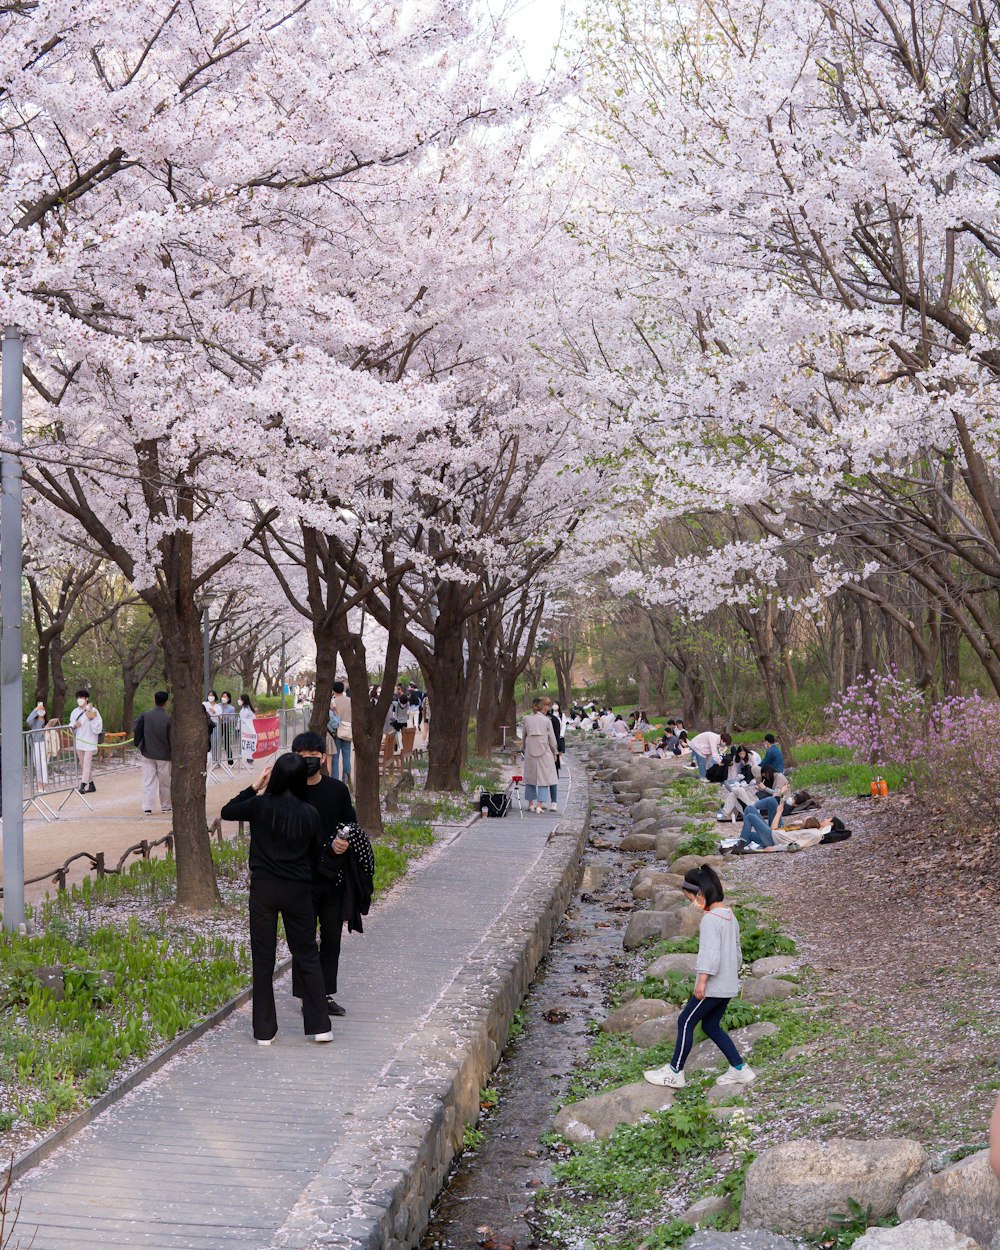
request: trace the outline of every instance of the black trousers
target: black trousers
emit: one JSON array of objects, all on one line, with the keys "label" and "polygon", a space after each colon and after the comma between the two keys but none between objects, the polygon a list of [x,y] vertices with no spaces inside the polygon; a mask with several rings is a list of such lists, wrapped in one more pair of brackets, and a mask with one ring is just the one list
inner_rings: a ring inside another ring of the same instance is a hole
[{"label": "black trousers", "polygon": [[273,985],[273,975],[276,958],[278,916],[283,920],[287,943],[293,959],[293,977],[298,977],[303,1005],[304,1033],[310,1035],[330,1031],[330,1019],[326,1006],[322,972],[315,936],[315,915],[310,884],[275,877],[258,871],[252,875],[249,898],[250,936],[252,964],[252,1012],[254,1038],[270,1040],[278,1031]]},{"label": "black trousers", "polygon": [[[316,918],[319,928],[319,955],[326,995],[336,995],[343,928],[342,913],[343,888],[332,888],[326,884],[318,886],[313,885],[312,898]],[[302,987],[296,970],[293,966],[293,997],[302,998]]]}]

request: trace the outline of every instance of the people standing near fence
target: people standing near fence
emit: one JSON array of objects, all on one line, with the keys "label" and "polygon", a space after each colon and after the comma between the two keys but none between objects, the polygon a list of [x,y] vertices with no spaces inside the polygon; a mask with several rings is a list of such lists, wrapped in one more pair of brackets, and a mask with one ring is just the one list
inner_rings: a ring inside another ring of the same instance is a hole
[{"label": "people standing near fence", "polygon": [[144,815],[151,815],[156,804],[163,813],[171,811],[171,719],[166,710],[169,694],[165,691],[157,691],[154,695],[154,707],[144,712],[136,719],[133,729],[133,739],[141,757],[142,798]]},{"label": "people standing near fence", "polygon": [[254,755],[257,745],[257,734],[254,722],[256,714],[249,694],[243,692],[238,699],[240,704],[239,717],[241,748],[241,755],[248,768],[252,768]]},{"label": "people standing near fence", "polygon": [[305,760],[293,753],[278,757],[263,770],[261,777],[224,806],[220,814],[224,820],[249,822],[250,834],[249,861],[250,878],[249,911],[252,970],[252,1009],[253,1035],[258,1045],[270,1046],[278,1030],[273,981],[277,949],[277,928],[279,915],[302,991],[304,1033],[318,1043],[333,1041],[316,936],[316,918],[311,894],[315,860],[319,849],[320,819],[314,808],[305,801],[307,774]]},{"label": "people standing near fence", "polygon": [[338,680],[333,683],[333,693],[331,701],[331,714],[336,717],[336,727],[333,734],[334,752],[331,763],[331,775],[347,785],[351,773],[353,733],[352,728],[352,701],[345,689],[345,684]]},{"label": "people standing near fence", "polygon": [[219,751],[225,754],[228,766],[232,766],[234,762],[234,742],[238,732],[237,713],[232,701],[232,694],[228,691],[222,691],[220,700],[219,715],[217,725],[221,738]]},{"label": "people standing near fence", "polygon": [[[323,773],[329,762],[322,735],[307,731],[294,737],[291,749],[305,761],[307,773],[306,800],[318,813],[321,821],[320,845],[313,878],[312,895],[319,928],[319,948],[328,1008],[331,1016],[343,1016],[347,1011],[336,1001],[343,926],[349,917],[346,913],[348,874],[359,869],[370,879],[374,871],[374,858],[370,841],[356,823],[356,814],[349,790],[344,783]],[[302,998],[301,986],[293,974],[293,995]]]},{"label": "people standing near fence", "polygon": [[40,700],[30,712],[25,722],[30,734],[29,741],[31,752],[31,764],[36,780],[43,785],[48,785],[48,773],[46,743],[45,739],[46,713],[44,702]]},{"label": "people standing near fence", "polygon": [[99,711],[90,701],[89,690],[81,689],[76,692],[77,707],[72,712],[68,723],[74,735],[74,744],[81,775],[80,793],[94,793],[96,788],[92,778],[93,766],[103,730],[103,722]]},{"label": "people standing near fence", "polygon": [[545,711],[548,700],[537,696],[532,702],[532,712],[526,716],[522,724],[522,742],[524,754],[523,779],[529,812],[543,813],[545,796],[549,797],[549,811],[557,811],[558,777],[556,765],[558,751],[556,739],[551,720]]},{"label": "people standing near fence", "polygon": [[213,740],[217,733],[218,722],[220,713],[220,706],[217,691],[209,690],[203,705],[205,712],[209,719],[211,727],[209,733],[209,744],[207,760],[207,769],[211,771]]}]

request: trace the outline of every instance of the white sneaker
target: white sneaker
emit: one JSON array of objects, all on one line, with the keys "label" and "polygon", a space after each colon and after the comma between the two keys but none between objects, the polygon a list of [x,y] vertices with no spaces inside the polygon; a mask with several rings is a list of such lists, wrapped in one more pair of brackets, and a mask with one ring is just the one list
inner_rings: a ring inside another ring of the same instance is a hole
[{"label": "white sneaker", "polygon": [[258,1038],[254,1040],[258,1046],[268,1047],[272,1045],[274,1039],[260,1039]]},{"label": "white sneaker", "polygon": [[717,1078],[715,1084],[719,1086],[732,1085],[744,1085],[753,1082],[756,1078],[756,1073],[745,1064],[741,1070],[731,1066]]},{"label": "white sneaker", "polygon": [[656,1086],[674,1088],[684,1088],[686,1084],[684,1072],[675,1072],[669,1063],[659,1068],[644,1071],[643,1075],[646,1082]]},{"label": "white sneaker", "polygon": [[557,803],[551,803],[549,807],[549,812],[558,812],[558,807]]},{"label": "white sneaker", "polygon": [[329,1043],[334,1041],[334,1035],[332,1031],[326,1031],[328,1032],[319,1033],[313,1036],[312,1040],[316,1043]]}]

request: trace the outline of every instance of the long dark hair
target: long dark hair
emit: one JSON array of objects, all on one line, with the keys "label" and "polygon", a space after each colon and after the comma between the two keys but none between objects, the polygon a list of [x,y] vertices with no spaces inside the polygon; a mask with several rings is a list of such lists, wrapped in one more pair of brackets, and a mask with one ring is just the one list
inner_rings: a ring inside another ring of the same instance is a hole
[{"label": "long dark hair", "polygon": [[721,881],[714,869],[710,865],[704,864],[697,868],[690,869],[685,875],[684,890],[692,894],[701,893],[705,899],[706,909],[715,904],[724,901],[724,892]]},{"label": "long dark hair", "polygon": [[305,801],[307,774],[304,758],[294,753],[288,753],[278,757],[274,762],[264,795],[269,801],[275,832],[290,842],[307,841],[319,835],[320,823],[318,813]]},{"label": "long dark hair", "polygon": [[766,788],[771,789],[774,787],[776,774],[774,769],[771,765],[766,765],[761,768],[761,782]]},{"label": "long dark hair", "polygon": [[244,692],[240,696],[240,700],[243,705],[253,712],[255,712],[250,695]]}]

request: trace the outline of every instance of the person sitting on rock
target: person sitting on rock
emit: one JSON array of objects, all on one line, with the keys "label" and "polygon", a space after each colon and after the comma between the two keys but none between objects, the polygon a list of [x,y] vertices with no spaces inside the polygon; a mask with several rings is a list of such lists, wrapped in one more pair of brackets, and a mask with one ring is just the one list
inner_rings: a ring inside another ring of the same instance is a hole
[{"label": "person sitting on rock", "polygon": [[680,1013],[677,1023],[678,1033],[672,1060],[662,1067],[644,1071],[644,1079],[650,1084],[672,1088],[683,1088],[686,1083],[683,1070],[691,1049],[695,1028],[700,1024],[704,1033],[720,1050],[731,1066],[715,1082],[720,1086],[749,1084],[756,1075],[744,1062],[735,1044],[722,1025],[728,1003],[740,993],[739,972],[742,962],[739,921],[724,900],[724,891],[719,877],[708,864],[687,871],[682,888],[685,894],[704,914],[701,921],[694,993]]}]

